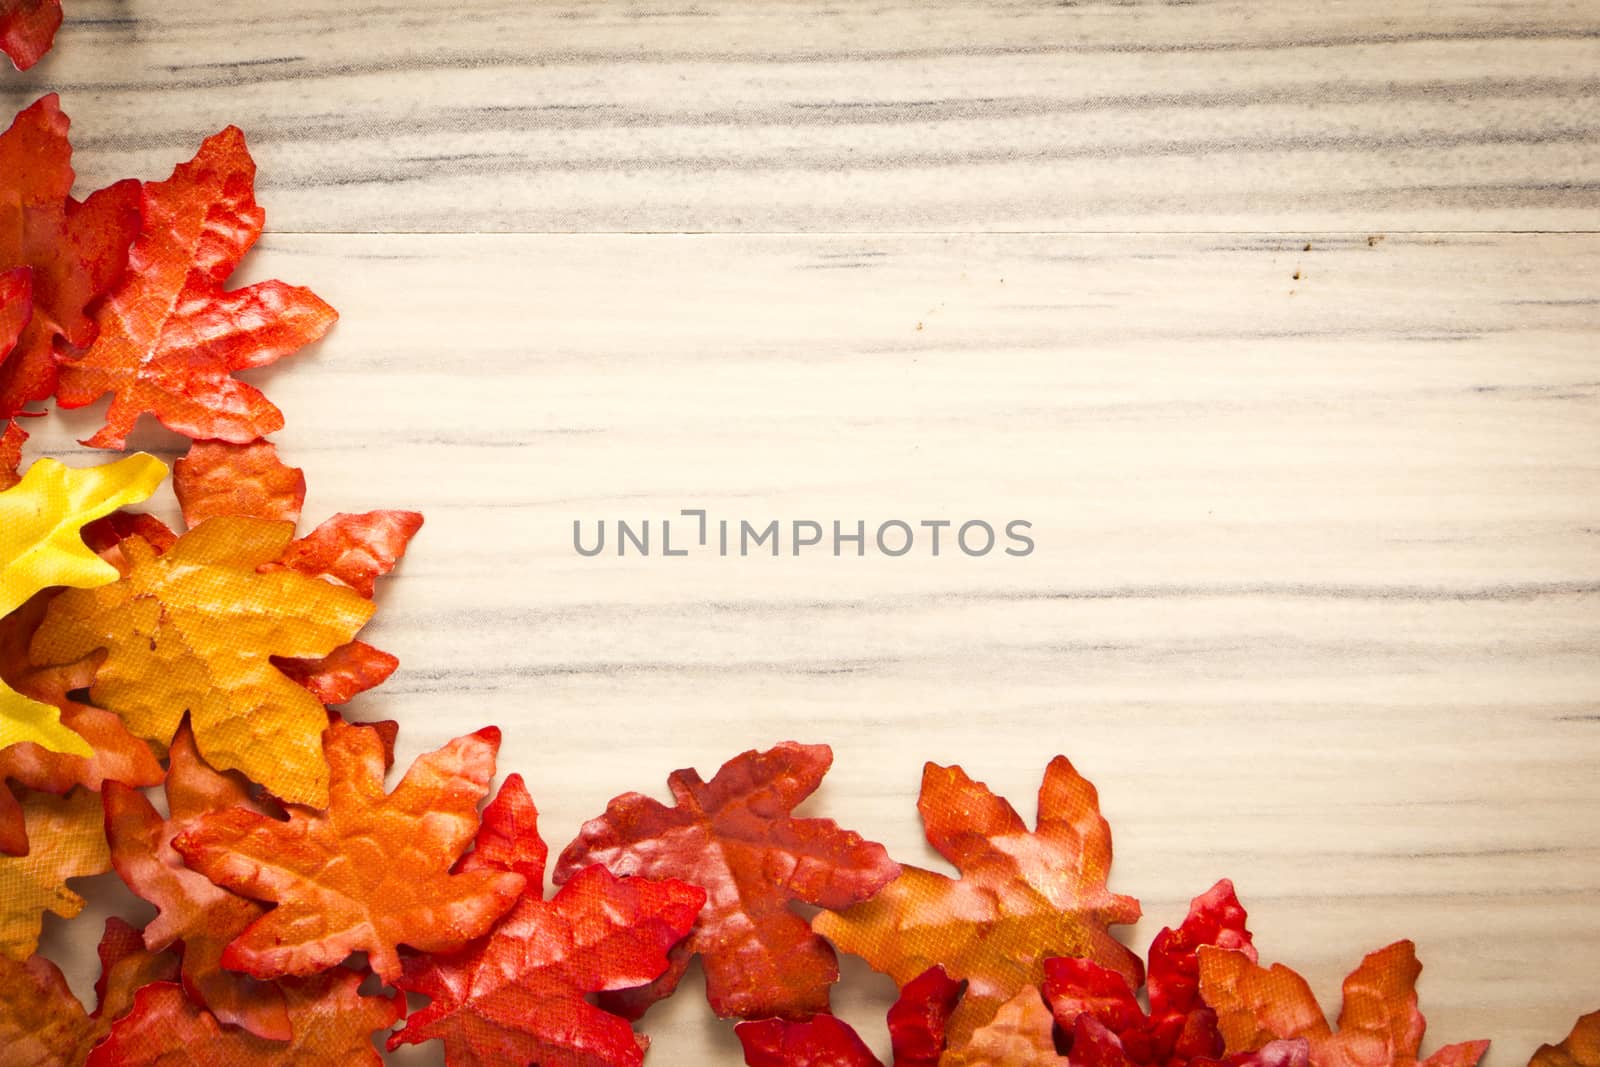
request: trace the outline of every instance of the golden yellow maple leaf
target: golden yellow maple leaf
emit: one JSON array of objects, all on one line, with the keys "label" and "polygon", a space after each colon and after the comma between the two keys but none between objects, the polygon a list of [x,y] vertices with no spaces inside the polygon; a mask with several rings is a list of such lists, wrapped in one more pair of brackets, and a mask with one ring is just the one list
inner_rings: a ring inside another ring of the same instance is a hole
[{"label": "golden yellow maple leaf", "polygon": [[118,713],[133,733],[165,745],[171,740],[187,710],[201,755],[215,768],[238,770],[284,801],[326,807],[329,777],[320,742],[328,720],[322,703],[272,664],[271,657],[320,658],[349,641],[374,613],[373,603],[347,588],[287,569],[257,570],[279,558],[294,536],[293,523],[222,515],[199,525],[161,555],[138,537],[122,542],[130,570],[119,582],[91,590],[69,590],[54,601],[31,645],[31,657],[38,663],[71,662],[102,647],[108,651],[90,693],[95,703]]},{"label": "golden yellow maple leaf", "polygon": [[31,793],[24,805],[24,816],[31,848],[26,856],[0,856],[0,955],[19,961],[27,959],[36,949],[45,909],[67,919],[77,915],[85,905],[84,899],[64,885],[67,879],[106,872],[111,864],[103,823],[103,812],[100,795],[80,789],[65,797]]},{"label": "golden yellow maple leaf", "polygon": [[[148,499],[166,475],[166,465],[142,452],[98,467],[74,469],[48,458],[36,460],[18,484],[0,493],[0,617],[9,614],[40,590],[51,586],[98,587],[115,581],[118,571],[93,553],[81,539],[81,527],[122,507]],[[0,748],[28,741],[50,750],[87,757],[94,753],[86,741],[60,723],[58,708],[20,695],[0,681]]]}]

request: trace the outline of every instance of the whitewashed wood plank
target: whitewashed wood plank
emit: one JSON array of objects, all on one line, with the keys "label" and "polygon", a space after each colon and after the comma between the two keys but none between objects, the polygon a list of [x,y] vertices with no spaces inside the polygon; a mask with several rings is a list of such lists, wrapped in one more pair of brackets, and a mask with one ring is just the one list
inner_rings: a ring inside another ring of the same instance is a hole
[{"label": "whitewashed wood plank", "polygon": [[408,0],[368,6],[301,0],[241,9],[197,0],[72,0],[56,51],[30,74],[0,81],[11,108],[55,88],[78,121],[79,168],[86,187],[129,175],[162,176],[205,135],[231,122],[245,128],[259,157],[271,225],[282,231],[632,231],[1593,229],[1600,214],[1600,8],[1586,0],[1406,4],[1369,0],[1336,4],[933,2],[872,6],[795,2],[439,4]]},{"label": "whitewashed wood plank", "polygon": [[[1600,854],[1593,833],[1600,737],[1599,422],[1600,236],[1239,237],[873,237],[269,237],[248,272],[314,286],[345,318],[319,348],[255,375],[289,414],[280,446],[311,482],[307,516],[390,505],[421,508],[429,521],[383,602],[371,639],[403,657],[401,673],[352,710],[402,721],[401,760],[488,721],[506,727],[503,767],[526,772],[555,846],[621,790],[661,791],[665,772],[789,737],[833,742],[839,758],[817,804],[911,860],[928,861],[912,802],[923,758],[962,762],[1028,811],[1048,755],[1065,751],[1099,785],[1117,842],[1113,887],[1143,897],[1148,918],[1130,937],[1138,948],[1219,875],[1237,880],[1266,956],[1302,968],[1331,1007],[1340,978],[1365,952],[1405,935],[1419,942],[1432,1040],[1494,1037],[1490,1067],[1515,1067],[1592,1004],[1600,973]],[[572,519],[658,518],[694,506],[731,519],[1029,518],[1039,547],[1031,557],[578,558],[569,544]],[[737,1063],[727,1027],[711,1022],[694,986],[648,1018],[656,1063]],[[45,450],[81,463],[92,416],[82,413],[37,424]],[[843,998],[845,1012],[877,1036],[888,987],[864,977]],[[174,456],[173,438],[146,427],[134,442]]]}]

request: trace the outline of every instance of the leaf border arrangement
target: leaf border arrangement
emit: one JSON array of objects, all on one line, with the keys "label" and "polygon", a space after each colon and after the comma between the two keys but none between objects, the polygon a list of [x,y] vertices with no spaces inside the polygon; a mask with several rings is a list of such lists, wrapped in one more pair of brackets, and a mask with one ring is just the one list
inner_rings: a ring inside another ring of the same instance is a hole
[{"label": "leaf border arrangement", "polygon": [[[701,958],[711,1010],[734,1026],[753,1067],[872,1067],[881,1061],[829,1007],[839,950],[859,955],[901,988],[886,1022],[894,1067],[1475,1067],[1487,1042],[1445,1044],[1423,1059],[1415,948],[1405,940],[1368,954],[1349,975],[1337,1024],[1329,1024],[1303,978],[1280,963],[1263,968],[1231,883],[1213,885],[1138,960],[1111,933],[1141,916],[1138,901],[1110,890],[1111,838],[1093,786],[1062,756],[1044,768],[1036,827],[960,768],[927,764],[918,805],[930,844],[960,872],[956,878],[894,862],[883,848],[828,820],[793,815],[831,766],[829,747],[788,742],[734,756],[707,781],[691,769],[668,775],[672,807],[637,793],[616,797],[559,855],[545,896],[546,851],[532,798],[514,773],[486,805],[501,735],[489,726],[418,758],[388,790],[396,724],[347,722],[333,707],[384,681],[398,661],[356,638],[373,613],[374,581],[394,568],[423,519],[405,510],[336,515],[299,535],[306,483],[265,438],[284,423],[269,399],[231,374],[282,358],[323,335],[336,314],[311,292],[277,282],[225,288],[263,224],[243,133],[224,129],[162,183],[124,182],[74,201],[66,118],[52,95],[24,110],[0,140],[0,688],[0,1067],[382,1063],[378,1048],[440,1040],[447,1064],[475,1067],[637,1067],[649,1041],[633,1024]],[[78,408],[109,393],[107,425],[84,444],[120,450],[143,412],[193,441],[172,475],[186,530],[131,510],[166,477],[164,464],[140,454],[81,470],[38,458],[19,477],[26,422],[42,399]],[[70,919],[85,906],[67,881],[111,869],[158,913],[141,931],[114,917],[104,928],[96,1008],[85,1010],[37,947],[45,911]],[[1531,1067],[1600,1067],[1600,1011],[1534,1055]],[[21,41],[17,12],[60,16],[54,0],[0,0],[0,41],[24,65],[43,51]],[[164,789],[164,814],[146,793]]]}]

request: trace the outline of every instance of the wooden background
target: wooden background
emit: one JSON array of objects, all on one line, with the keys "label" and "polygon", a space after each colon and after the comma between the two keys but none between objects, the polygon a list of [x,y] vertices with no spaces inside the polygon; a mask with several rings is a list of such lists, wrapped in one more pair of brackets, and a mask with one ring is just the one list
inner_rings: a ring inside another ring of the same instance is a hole
[{"label": "wooden background", "polygon": [[[1405,935],[1419,943],[1430,1044],[1491,1036],[1490,1067],[1513,1067],[1600,1002],[1600,613],[1600,6],[1573,2],[1121,3],[595,3],[71,0],[55,52],[31,73],[0,79],[11,110],[54,88],[72,116],[82,190],[128,174],[158,179],[222,124],[240,124],[258,158],[270,232],[242,275],[310,284],[345,316],[326,343],[255,376],[289,415],[279,446],[310,477],[309,521],[336,510],[415,506],[429,519],[370,636],[403,658],[402,672],[352,710],[402,721],[402,760],[487,721],[506,727],[503,767],[526,773],[556,847],[614,794],[787,737],[833,743],[837,764],[812,810],[835,815],[913,862],[929,862],[913,806],[921,760],[959,761],[1030,811],[1042,765],[1061,750],[1099,785],[1119,853],[1112,888],[1144,899],[1137,949],[1219,875],[1237,881],[1264,956],[1302,969],[1332,1010],[1340,978],[1364,953]],[[570,548],[571,521],[661,518],[698,506],[729,519],[1031,519],[1039,549],[1030,557],[580,559]],[[729,1028],[710,1019],[696,981],[648,1017],[655,1064],[738,1063]],[[880,1046],[889,983],[850,963],[840,1006]],[[43,450],[80,461],[94,412],[41,424]],[[46,939],[87,990],[91,917]],[[134,442],[171,457],[179,442],[150,426]],[[102,885],[95,912],[129,905]]]}]

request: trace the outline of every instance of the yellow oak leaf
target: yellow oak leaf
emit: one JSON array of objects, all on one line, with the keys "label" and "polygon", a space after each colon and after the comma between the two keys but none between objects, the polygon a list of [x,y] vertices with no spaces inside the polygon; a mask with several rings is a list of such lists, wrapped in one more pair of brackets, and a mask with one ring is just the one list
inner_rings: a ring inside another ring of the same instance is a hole
[{"label": "yellow oak leaf", "polygon": [[103,823],[103,811],[99,794],[78,790],[66,797],[31,793],[23,806],[30,851],[25,856],[0,856],[0,956],[23,962],[35,952],[41,928],[43,912],[47,910],[67,919],[76,916],[86,904],[83,898],[65,886],[66,879],[106,872],[111,864]]},{"label": "yellow oak leaf", "polygon": [[[36,460],[17,484],[0,493],[0,617],[11,613],[40,590],[51,586],[98,587],[117,581],[118,571],[88,548],[80,534],[81,527],[120,508],[147,499],[167,474],[165,464],[142,452],[95,468],[73,469],[49,458]],[[28,741],[52,751],[87,757],[95,753],[84,739],[61,724],[57,707],[21,695],[0,681],[0,748]]]},{"label": "yellow oak leaf", "polygon": [[36,663],[66,663],[104,647],[107,653],[90,693],[95,703],[121,715],[131,732],[165,745],[171,741],[187,711],[201,756],[216,769],[238,770],[285,802],[327,806],[329,775],[321,746],[328,715],[319,700],[272,664],[272,657],[321,658],[352,639],[375,611],[372,602],[349,589],[287,569],[257,570],[280,557],[295,535],[292,522],[221,515],[199,525],[162,554],[136,536],[121,543],[129,570],[119,582],[91,590],[68,590],[53,602],[29,650]]}]

